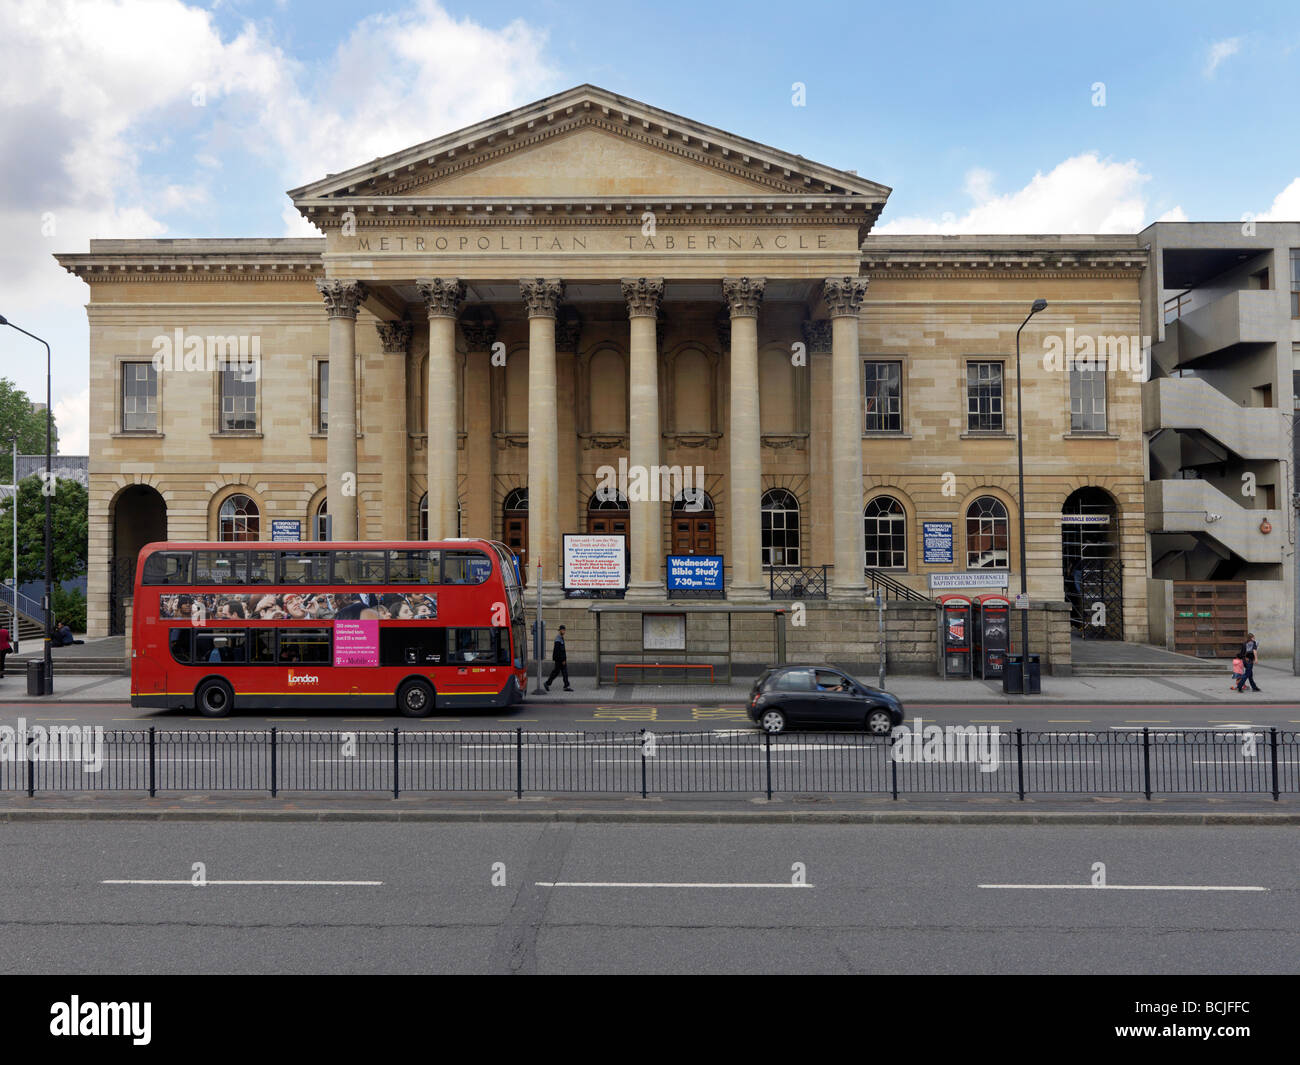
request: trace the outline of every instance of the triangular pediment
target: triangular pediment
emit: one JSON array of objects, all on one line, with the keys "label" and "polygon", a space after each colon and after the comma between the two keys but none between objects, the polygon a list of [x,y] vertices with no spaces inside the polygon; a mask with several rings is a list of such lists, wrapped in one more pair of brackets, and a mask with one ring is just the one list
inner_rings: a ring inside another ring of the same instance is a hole
[{"label": "triangular pediment", "polygon": [[473,204],[536,205],[734,198],[750,202],[805,202],[856,208],[874,220],[891,191],[885,186],[660,110],[587,84],[289,192],[297,207],[310,217],[352,204],[403,210],[444,204],[453,209]]}]

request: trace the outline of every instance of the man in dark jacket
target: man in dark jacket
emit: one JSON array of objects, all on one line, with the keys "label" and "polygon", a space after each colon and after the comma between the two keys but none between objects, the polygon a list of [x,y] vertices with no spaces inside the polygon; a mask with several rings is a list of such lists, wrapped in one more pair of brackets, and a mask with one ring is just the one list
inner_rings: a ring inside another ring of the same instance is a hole
[{"label": "man in dark jacket", "polygon": [[551,685],[557,676],[563,676],[564,691],[569,692],[574,691],[570,685],[567,669],[567,656],[565,644],[565,626],[561,625],[554,643],[552,658],[554,666],[549,678],[545,684],[545,689],[549,691]]},{"label": "man in dark jacket", "polygon": [[1239,654],[1244,666],[1244,672],[1237,686],[1237,692],[1242,692],[1246,683],[1250,683],[1252,691],[1256,692],[1260,691],[1254,680],[1253,670],[1258,658],[1258,643],[1253,633],[1247,633],[1246,639],[1242,644]]}]

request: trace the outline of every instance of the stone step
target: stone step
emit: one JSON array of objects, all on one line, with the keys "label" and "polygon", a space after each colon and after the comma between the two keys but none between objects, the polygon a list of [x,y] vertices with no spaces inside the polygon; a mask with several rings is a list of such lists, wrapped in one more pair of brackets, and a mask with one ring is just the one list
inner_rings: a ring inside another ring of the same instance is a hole
[{"label": "stone step", "polygon": [[1232,672],[1226,665],[1204,662],[1186,664],[1117,663],[1113,664],[1074,664],[1071,675],[1078,677],[1132,677],[1155,676],[1206,676],[1223,674],[1226,678]]}]

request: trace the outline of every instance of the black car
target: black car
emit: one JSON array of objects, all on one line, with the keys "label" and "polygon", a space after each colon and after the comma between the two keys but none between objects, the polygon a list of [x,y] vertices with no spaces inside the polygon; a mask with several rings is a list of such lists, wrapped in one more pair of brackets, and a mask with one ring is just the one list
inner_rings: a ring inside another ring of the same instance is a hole
[{"label": "black car", "polygon": [[842,728],[862,727],[875,734],[886,735],[904,720],[904,709],[897,697],[885,691],[862,684],[839,670],[823,666],[793,665],[768,669],[756,681],[751,691],[748,712],[751,719],[768,733],[779,733],[792,726],[808,726]]}]

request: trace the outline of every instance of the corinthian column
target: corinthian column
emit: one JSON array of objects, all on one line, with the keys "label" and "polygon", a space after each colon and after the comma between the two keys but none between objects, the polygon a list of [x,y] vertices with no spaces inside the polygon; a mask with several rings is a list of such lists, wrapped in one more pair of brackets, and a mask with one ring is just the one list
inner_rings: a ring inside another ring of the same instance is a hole
[{"label": "corinthian column", "polygon": [[728,436],[730,463],[728,492],[732,580],[729,597],[740,599],[760,598],[763,592],[761,550],[761,431],[760,427],[757,320],[766,279],[742,277],[723,279],[723,293],[729,309],[730,327],[730,414]]},{"label": "corinthian column", "polygon": [[357,503],[358,459],[356,419],[355,329],[359,306],[368,294],[366,284],[355,280],[321,279],[315,282],[324,300],[329,318],[329,384],[327,440],[327,505],[335,540],[358,540],[359,536]]},{"label": "corinthian column", "polygon": [[380,322],[376,325],[384,355],[382,376],[384,396],[388,399],[380,433],[381,471],[381,535],[384,540],[404,540],[408,539],[407,510],[408,477],[407,473],[406,364],[413,327],[410,321]]},{"label": "corinthian column", "polygon": [[663,596],[665,590],[660,578],[662,550],[661,504],[653,501],[660,486],[652,483],[660,463],[660,425],[656,321],[664,289],[663,278],[622,279],[622,292],[627,303],[630,324],[629,423],[629,466],[645,470],[644,484],[651,489],[649,499],[634,499],[629,492],[631,567],[628,592],[630,596]]},{"label": "corinthian column", "polygon": [[867,278],[849,276],[826,279],[823,288],[823,297],[832,325],[831,377],[832,381],[831,456],[833,509],[832,513],[834,570],[832,597],[840,599],[859,598],[865,594],[862,465],[863,414],[859,359],[858,312],[868,286]]},{"label": "corinthian column", "polygon": [[544,579],[552,582],[551,587],[558,590],[562,576],[559,571],[558,422],[556,400],[556,318],[565,285],[560,279],[526,278],[519,283],[529,318],[528,445],[529,561],[534,580],[538,562],[544,566]]},{"label": "corinthian column", "polygon": [[417,287],[426,306],[429,329],[428,375],[426,383],[427,445],[428,539],[435,540],[456,536],[458,491],[457,462],[458,421],[457,414],[458,391],[455,364],[455,325],[466,286],[458,278],[435,278],[417,281]]}]

